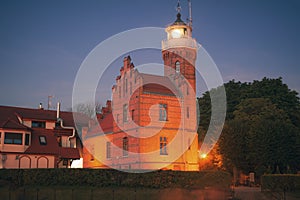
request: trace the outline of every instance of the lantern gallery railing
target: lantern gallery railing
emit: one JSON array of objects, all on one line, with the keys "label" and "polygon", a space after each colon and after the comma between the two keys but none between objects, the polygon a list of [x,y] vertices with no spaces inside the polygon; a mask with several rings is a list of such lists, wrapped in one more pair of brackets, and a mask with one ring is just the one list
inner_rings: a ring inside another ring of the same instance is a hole
[{"label": "lantern gallery railing", "polygon": [[170,48],[185,47],[190,48],[197,49],[197,43],[195,39],[191,38],[172,38],[174,39],[166,40],[162,41],[162,50],[165,50]]}]

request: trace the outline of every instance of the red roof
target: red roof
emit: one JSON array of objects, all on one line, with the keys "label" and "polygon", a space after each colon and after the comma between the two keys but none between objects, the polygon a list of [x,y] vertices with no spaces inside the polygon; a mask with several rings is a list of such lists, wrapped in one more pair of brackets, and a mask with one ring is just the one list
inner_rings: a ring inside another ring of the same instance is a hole
[{"label": "red roof", "polygon": [[[39,154],[56,155],[62,158],[80,159],[79,150],[75,148],[70,148],[60,147],[56,139],[55,132],[55,130],[47,129],[34,128],[32,133],[32,137],[31,144],[25,152],[25,153],[32,154]],[[46,139],[46,144],[41,144],[40,141],[40,137],[45,137]]]},{"label": "red roof", "polygon": [[[59,146],[55,136],[54,138],[54,135],[53,130],[49,129],[34,128],[32,132],[31,139],[31,144],[27,149],[25,152],[25,153],[36,154],[52,154],[54,155],[59,153],[58,150],[58,148]],[[46,139],[46,145],[44,145],[40,144],[40,137],[45,137]]]},{"label": "red roof", "polygon": [[[56,111],[54,110],[47,110],[37,109],[25,108],[6,106],[0,106],[0,125],[5,122],[8,118],[12,119],[17,122],[18,122],[18,116],[22,119],[40,120],[47,121],[56,121]],[[75,117],[77,125],[87,125],[90,118],[86,115],[81,113],[77,113],[62,111],[60,111],[60,116],[63,120],[64,126],[75,126],[74,119]]]},{"label": "red roof", "polygon": [[13,120],[9,118],[10,119],[8,119],[3,123],[2,123],[0,127],[6,129],[11,129],[26,130],[30,130],[30,128]]},{"label": "red roof", "polygon": [[79,159],[80,157],[80,155],[78,149],[74,148],[70,148],[60,147],[59,150],[59,154],[61,158],[74,159]]},{"label": "red roof", "polygon": [[[0,128],[9,129],[29,130],[31,133],[31,144],[24,153],[31,154],[37,154],[54,155],[62,158],[79,159],[80,157],[78,149],[74,148],[70,148],[60,147],[56,137],[62,135],[66,136],[70,136],[74,133],[69,129],[64,129],[60,127],[56,127],[55,129],[35,128],[31,128],[26,126],[19,122],[19,119],[25,119],[47,121],[56,121],[56,111],[52,110],[46,110],[25,108],[5,106],[0,106]],[[79,113],[66,112],[62,111],[60,114],[60,118],[63,119],[63,125],[66,126],[75,127],[73,117],[75,117],[76,121],[76,125],[83,126],[87,126],[89,119],[86,115]],[[40,137],[46,137],[46,144],[40,144]]]},{"label": "red roof", "polygon": [[141,76],[143,80],[143,92],[146,93],[156,94],[163,95],[171,96],[175,96],[179,95],[178,89],[176,87],[169,78],[165,76],[161,76],[149,74],[140,73]]},{"label": "red roof", "polygon": [[95,125],[91,127],[88,133],[87,137],[91,137],[96,135],[103,134],[111,133],[113,130],[113,114],[111,113],[109,113],[105,115],[104,114],[103,118],[98,119],[98,123],[95,123]]}]

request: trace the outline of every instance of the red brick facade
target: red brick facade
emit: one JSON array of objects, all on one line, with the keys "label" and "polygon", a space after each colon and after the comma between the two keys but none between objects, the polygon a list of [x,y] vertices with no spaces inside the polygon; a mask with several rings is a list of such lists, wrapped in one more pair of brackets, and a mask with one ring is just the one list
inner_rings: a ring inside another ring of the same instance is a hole
[{"label": "red brick facade", "polygon": [[[168,36],[167,40],[163,42],[162,54],[165,66],[164,72],[164,76],[160,76],[140,73],[134,66],[129,56],[124,58],[123,66],[120,70],[120,74],[116,79],[116,83],[113,87],[112,92],[112,104],[108,103],[104,113],[102,113],[103,118],[99,120],[99,127],[93,127],[83,133],[84,155],[84,167],[91,168],[103,168],[112,167],[118,169],[141,169],[145,170],[166,169],[188,171],[194,171],[199,169],[198,164],[197,115],[195,89],[196,91],[195,63],[197,51],[195,47],[195,41],[191,36],[191,27],[182,22],[179,15],[175,23],[166,29]],[[172,38],[171,33],[176,29],[182,30],[182,35],[178,38]]]}]

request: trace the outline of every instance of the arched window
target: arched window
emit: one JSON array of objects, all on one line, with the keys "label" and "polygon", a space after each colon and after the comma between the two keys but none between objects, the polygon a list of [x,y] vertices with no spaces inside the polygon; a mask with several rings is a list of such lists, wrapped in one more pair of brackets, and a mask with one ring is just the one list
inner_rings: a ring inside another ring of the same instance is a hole
[{"label": "arched window", "polygon": [[175,65],[175,69],[176,73],[180,73],[180,62],[178,61],[176,61]]}]

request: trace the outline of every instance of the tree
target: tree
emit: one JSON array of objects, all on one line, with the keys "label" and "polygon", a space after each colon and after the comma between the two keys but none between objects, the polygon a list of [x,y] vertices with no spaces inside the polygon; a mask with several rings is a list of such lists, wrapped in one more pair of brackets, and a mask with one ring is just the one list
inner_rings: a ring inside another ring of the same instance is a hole
[{"label": "tree", "polygon": [[[261,175],[269,169],[274,173],[278,165],[281,172],[294,171],[300,170],[300,134],[300,107],[299,98],[297,92],[290,90],[286,84],[283,84],[281,78],[273,79],[264,78],[260,81],[254,81],[251,83],[245,83],[230,81],[224,84],[226,90],[227,102],[227,112],[225,125],[219,141],[220,151],[223,157],[223,163],[226,168],[230,170],[234,166],[246,173],[250,171],[254,171]],[[210,93],[206,92],[202,97],[198,99],[200,110],[199,138],[200,144],[206,133],[211,118]]]},{"label": "tree", "polygon": [[299,132],[293,124],[286,113],[281,109],[280,109],[268,99],[262,98],[250,98],[242,101],[234,112],[234,119],[228,121],[227,125],[222,134],[220,142],[221,153],[231,162],[231,164],[246,173],[253,171],[259,174],[264,173],[269,166],[274,173],[278,165],[282,172],[285,172],[289,165],[295,172],[299,166],[300,159],[299,154],[299,149],[297,146],[297,137],[299,137]]},{"label": "tree", "polygon": [[73,112],[77,112],[85,114],[91,118],[95,117],[96,114],[101,113],[101,111],[102,105],[98,102],[96,102],[94,106],[92,103],[81,103],[74,106],[73,105],[73,109],[69,109],[72,110]]}]

